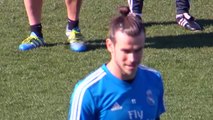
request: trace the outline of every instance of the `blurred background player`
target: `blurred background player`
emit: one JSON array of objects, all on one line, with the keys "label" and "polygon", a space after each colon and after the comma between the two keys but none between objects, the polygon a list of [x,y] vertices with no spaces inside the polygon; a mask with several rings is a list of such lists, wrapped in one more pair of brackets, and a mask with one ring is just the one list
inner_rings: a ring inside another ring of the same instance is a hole
[{"label": "blurred background player", "polygon": [[[27,14],[31,32],[29,36],[24,40],[22,42],[19,46],[19,50],[24,51],[39,47],[45,45],[45,43],[42,32],[42,26],[41,22],[42,8],[43,0],[24,0],[24,2]],[[84,38],[80,31],[79,24],[79,17],[80,9],[82,1],[80,0],[65,0],[65,5],[66,3],[68,21],[66,29],[66,36],[68,37],[68,41],[70,44],[70,49],[76,52],[82,52],[87,50],[87,49]],[[194,17],[192,17],[189,13],[190,6],[189,1],[190,0],[176,0],[176,20],[179,25],[189,30],[195,31],[197,30],[201,30],[201,29],[200,25],[196,23]],[[135,15],[142,16],[143,0],[128,0],[129,5],[130,9],[131,12],[137,14]]]},{"label": "blurred background player", "polygon": [[[186,28],[187,30],[196,31],[202,30],[201,26],[196,22],[195,21],[194,17],[189,14],[190,4],[189,0],[176,0],[176,22],[182,27]],[[142,14],[143,4],[143,0],[128,0],[129,5],[131,12],[137,14],[135,15],[141,16]]]},{"label": "blurred background player", "polygon": [[[28,37],[22,41],[22,42],[19,46],[19,50],[24,51],[30,50],[41,46],[44,46],[45,44],[44,38],[42,32],[42,25],[41,21],[42,11],[43,0],[24,0],[24,3],[27,14],[28,19],[30,27],[30,33],[29,37]],[[85,51],[88,49],[87,48],[84,42],[84,38],[80,31],[79,24],[79,17],[82,0],[65,0],[65,5],[66,3],[68,21],[66,29],[66,35],[68,38],[68,42],[70,42],[70,49],[74,51],[79,52]]]},{"label": "blurred background player", "polygon": [[[27,14],[31,32],[29,37],[28,37],[24,40],[22,42],[19,46],[19,50],[23,51],[30,50],[34,48],[35,48],[46,45],[45,44],[45,43],[42,32],[42,26],[41,22],[42,8],[43,0],[24,0],[24,4],[26,9]],[[66,34],[68,38],[68,42],[70,43],[70,49],[77,52],[82,52],[86,50],[87,49],[85,44],[84,42],[84,38],[81,33],[80,31],[79,24],[79,14],[82,1],[80,0],[65,0],[65,5],[66,3],[68,22],[66,28]]]}]

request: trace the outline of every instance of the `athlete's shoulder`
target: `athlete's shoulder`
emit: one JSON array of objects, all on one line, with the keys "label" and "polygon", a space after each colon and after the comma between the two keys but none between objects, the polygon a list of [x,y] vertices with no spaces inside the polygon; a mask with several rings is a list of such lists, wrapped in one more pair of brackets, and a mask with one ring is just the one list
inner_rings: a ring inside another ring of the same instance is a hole
[{"label": "athlete's shoulder", "polygon": [[88,88],[94,85],[100,81],[101,79],[102,81],[102,79],[106,74],[106,72],[101,68],[103,67],[99,67],[98,69],[94,71],[89,74],[83,79],[79,81],[78,82],[75,87],[75,89],[77,89],[81,90],[82,88],[86,89],[84,88]]},{"label": "athlete's shoulder", "polygon": [[156,76],[161,77],[161,75],[160,71],[157,70],[153,68],[140,64],[139,66],[139,70],[143,71],[143,72],[155,74]]}]

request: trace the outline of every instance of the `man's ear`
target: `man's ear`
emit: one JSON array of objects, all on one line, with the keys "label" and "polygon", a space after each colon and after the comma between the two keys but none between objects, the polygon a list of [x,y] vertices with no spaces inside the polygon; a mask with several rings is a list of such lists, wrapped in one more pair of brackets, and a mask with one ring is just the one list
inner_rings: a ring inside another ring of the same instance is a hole
[{"label": "man's ear", "polygon": [[106,40],[106,44],[107,50],[111,53],[113,50],[113,43],[111,39],[107,38]]}]

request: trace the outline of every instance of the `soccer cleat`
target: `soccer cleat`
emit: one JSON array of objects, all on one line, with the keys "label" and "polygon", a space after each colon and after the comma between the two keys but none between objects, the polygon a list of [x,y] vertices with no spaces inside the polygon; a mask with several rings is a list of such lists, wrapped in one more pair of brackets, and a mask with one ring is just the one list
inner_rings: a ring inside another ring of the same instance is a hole
[{"label": "soccer cleat", "polygon": [[70,49],[76,52],[83,52],[87,50],[87,46],[85,44],[83,35],[81,33],[79,28],[75,28],[71,30],[68,29],[68,26],[66,29],[66,34],[68,38],[68,42],[70,43]]},{"label": "soccer cleat", "polygon": [[30,50],[38,47],[46,45],[45,44],[45,43],[43,39],[44,38],[40,38],[33,32],[31,32],[30,36],[24,40],[22,42],[19,46],[19,50],[24,51]]},{"label": "soccer cleat", "polygon": [[194,17],[190,15],[187,13],[182,13],[184,14],[180,14],[176,15],[176,20],[179,25],[187,29],[188,30],[194,31],[198,31],[202,30],[202,29],[198,23],[196,23]]}]

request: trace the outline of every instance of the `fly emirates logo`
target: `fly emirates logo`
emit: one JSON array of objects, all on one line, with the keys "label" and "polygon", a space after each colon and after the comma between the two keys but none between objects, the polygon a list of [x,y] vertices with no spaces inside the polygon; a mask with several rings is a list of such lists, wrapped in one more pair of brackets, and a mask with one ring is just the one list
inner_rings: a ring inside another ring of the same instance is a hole
[{"label": "fly emirates logo", "polygon": [[[143,120],[143,110],[130,110],[129,109],[128,114],[130,120],[136,120],[134,119],[139,120],[137,119],[142,120]],[[111,109],[111,111],[123,110],[122,109],[124,108],[117,103],[115,103]]]},{"label": "fly emirates logo", "polygon": [[[144,117],[144,111],[142,110],[137,109],[134,109],[126,111],[128,116],[128,119],[131,120],[155,120],[155,118],[147,118],[146,115]],[[117,111],[121,111],[125,109],[126,108],[124,108],[119,104],[116,102],[111,109],[112,112]],[[132,101],[132,104],[136,104],[136,100],[134,98]]]},{"label": "fly emirates logo", "polygon": [[132,120],[138,119],[143,120],[143,111],[141,110],[137,111],[139,110],[130,110],[132,111],[128,111],[129,119]]}]

